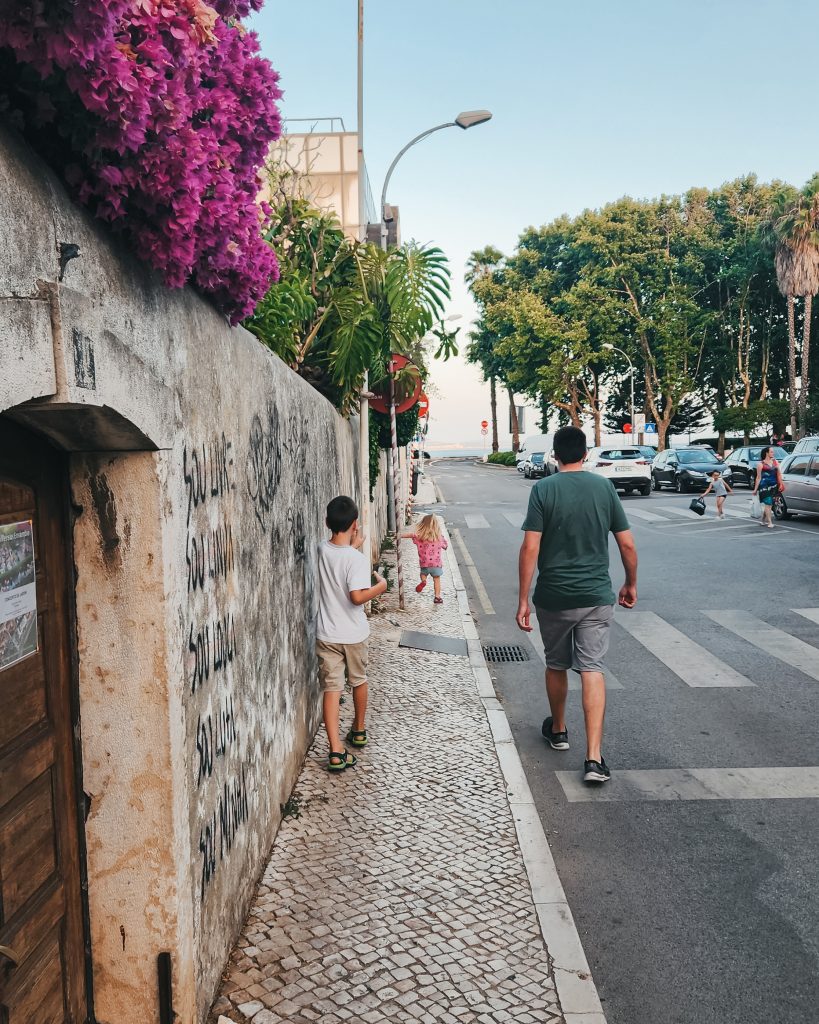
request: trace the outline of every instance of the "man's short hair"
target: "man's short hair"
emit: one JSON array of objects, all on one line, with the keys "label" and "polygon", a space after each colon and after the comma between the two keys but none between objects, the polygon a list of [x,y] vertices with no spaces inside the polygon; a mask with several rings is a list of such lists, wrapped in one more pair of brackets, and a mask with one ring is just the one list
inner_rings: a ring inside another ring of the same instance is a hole
[{"label": "man's short hair", "polygon": [[555,433],[553,445],[556,459],[564,465],[572,465],[583,461],[587,452],[587,440],[583,430],[573,426],[566,426],[561,428]]},{"label": "man's short hair", "polygon": [[359,517],[359,511],[354,501],[348,496],[341,495],[334,498],[328,503],[326,514],[326,525],[333,534],[346,532]]}]

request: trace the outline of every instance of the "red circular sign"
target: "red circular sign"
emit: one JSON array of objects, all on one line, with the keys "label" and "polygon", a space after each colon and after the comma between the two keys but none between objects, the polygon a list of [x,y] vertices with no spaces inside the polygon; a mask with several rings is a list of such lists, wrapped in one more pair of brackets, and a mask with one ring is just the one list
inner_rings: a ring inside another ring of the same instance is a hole
[{"label": "red circular sign", "polygon": [[[396,387],[394,397],[396,414],[407,411],[415,405],[422,393],[422,384],[420,372],[411,362],[408,357],[394,353],[391,357],[389,368],[390,373],[396,375],[411,365],[414,371],[406,374]],[[390,410],[389,401],[389,377],[373,385],[374,397],[370,399],[370,406],[378,412],[388,414]]]},{"label": "red circular sign", "polygon": [[422,418],[427,416],[429,412],[429,400],[426,394],[422,392],[418,400],[419,416]]},{"label": "red circular sign", "polygon": [[487,420],[482,420],[481,423],[481,428],[486,429],[489,425]]},{"label": "red circular sign", "polygon": [[630,423],[626,423],[623,428],[623,432],[627,434],[631,433],[632,431],[632,424]]}]

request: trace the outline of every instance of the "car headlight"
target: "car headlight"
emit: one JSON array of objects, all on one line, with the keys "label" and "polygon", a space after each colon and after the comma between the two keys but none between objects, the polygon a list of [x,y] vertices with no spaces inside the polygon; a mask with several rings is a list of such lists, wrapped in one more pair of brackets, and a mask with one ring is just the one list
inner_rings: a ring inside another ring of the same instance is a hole
[{"label": "car headlight", "polygon": [[690,470],[690,469],[685,471],[692,477],[699,478],[704,478],[706,474],[702,472],[698,471]]}]

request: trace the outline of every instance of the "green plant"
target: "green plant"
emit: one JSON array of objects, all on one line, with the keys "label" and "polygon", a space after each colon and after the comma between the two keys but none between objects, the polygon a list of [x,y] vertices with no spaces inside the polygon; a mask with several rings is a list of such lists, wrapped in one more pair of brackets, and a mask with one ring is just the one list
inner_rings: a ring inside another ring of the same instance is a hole
[{"label": "green plant", "polygon": [[516,466],[516,454],[512,451],[507,451],[505,452],[494,452],[488,455],[487,462],[489,463],[507,466]]}]

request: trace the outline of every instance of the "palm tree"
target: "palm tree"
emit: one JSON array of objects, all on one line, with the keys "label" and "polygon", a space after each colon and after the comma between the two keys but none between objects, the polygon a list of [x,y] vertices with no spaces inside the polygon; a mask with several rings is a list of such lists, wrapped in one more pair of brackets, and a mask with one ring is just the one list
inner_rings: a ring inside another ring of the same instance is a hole
[{"label": "palm tree", "polygon": [[[467,263],[465,281],[474,295],[473,286],[479,279],[491,273],[500,266],[504,258],[500,250],[490,245],[472,252]],[[471,361],[480,363],[484,372],[484,378],[489,380],[490,387],[490,403],[492,434],[492,451],[496,453],[499,449],[497,409],[497,375],[491,365],[491,344],[490,350],[473,360],[467,353],[467,358]],[[470,335],[474,344],[478,339],[479,331]]]},{"label": "palm tree", "polygon": [[[809,365],[812,300],[819,290],[819,173],[800,191],[784,185],[777,194],[764,231],[774,246],[774,259],[778,286],[787,303],[789,341],[788,362],[790,414],[792,437],[803,436],[806,430],[806,415],[809,380]],[[795,297],[803,297],[801,360],[801,388],[797,402]]]}]

